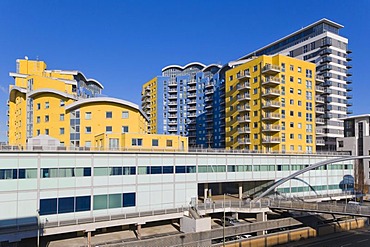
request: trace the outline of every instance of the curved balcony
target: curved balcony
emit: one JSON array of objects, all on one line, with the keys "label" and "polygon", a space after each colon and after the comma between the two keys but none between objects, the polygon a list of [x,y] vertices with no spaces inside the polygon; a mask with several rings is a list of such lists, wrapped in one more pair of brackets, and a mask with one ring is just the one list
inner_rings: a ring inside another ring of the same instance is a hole
[{"label": "curved balcony", "polygon": [[266,64],[262,69],[262,73],[265,74],[276,74],[280,72],[281,70],[280,66],[268,64]]},{"label": "curved balcony", "polygon": [[262,85],[265,86],[273,86],[280,85],[281,80],[279,79],[281,78],[276,77],[268,76],[270,77],[265,77],[262,82]]},{"label": "curved balcony", "polygon": [[264,109],[269,108],[280,108],[280,102],[276,101],[265,101],[262,105],[263,110]]},{"label": "curved balcony", "polygon": [[248,82],[244,82],[246,83],[238,84],[237,90],[238,88],[239,91],[244,90],[252,88],[250,87],[250,83]]},{"label": "curved balcony", "polygon": [[279,132],[281,129],[280,125],[275,125],[269,124],[267,125],[263,125],[262,127],[262,131],[265,132]]},{"label": "curved balcony", "polygon": [[243,117],[242,117],[239,119],[238,120],[239,123],[242,123],[251,122],[251,120],[249,116],[245,116]]},{"label": "curved balcony", "polygon": [[246,138],[242,140],[238,140],[238,144],[242,145],[246,145],[251,144],[251,142],[249,138]]},{"label": "curved balcony", "polygon": [[243,72],[239,73],[241,74],[237,74],[237,79],[240,80],[245,80],[250,78],[251,77],[249,72],[247,71]]},{"label": "curved balcony", "polygon": [[272,144],[277,144],[281,142],[281,139],[277,137],[265,137],[262,139],[262,143],[267,144],[267,143]]},{"label": "curved balcony", "polygon": [[264,89],[264,93],[263,91],[262,97],[271,98],[279,97],[281,93],[280,90],[276,89],[266,89],[265,91]]},{"label": "curved balcony", "polygon": [[280,114],[276,113],[267,113],[263,115],[262,118],[263,121],[275,120],[279,120],[280,118]]},{"label": "curved balcony", "polygon": [[322,83],[323,81],[324,83],[324,77],[320,75],[316,75],[316,82]]},{"label": "curved balcony", "polygon": [[238,101],[251,100],[250,95],[251,94],[246,94],[242,95],[240,98],[237,99]]},{"label": "curved balcony", "polygon": [[249,127],[245,127],[243,128],[239,128],[238,131],[239,134],[250,134],[251,132],[251,131]]}]

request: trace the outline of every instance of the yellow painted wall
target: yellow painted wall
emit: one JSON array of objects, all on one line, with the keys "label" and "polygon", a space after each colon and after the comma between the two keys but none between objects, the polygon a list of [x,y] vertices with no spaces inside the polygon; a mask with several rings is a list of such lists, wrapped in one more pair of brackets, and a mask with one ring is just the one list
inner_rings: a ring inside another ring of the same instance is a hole
[{"label": "yellow painted wall", "polygon": [[[315,64],[281,55],[274,56],[263,56],[253,59],[231,69],[226,72],[226,148],[231,149],[243,149],[256,150],[262,152],[278,152],[282,151],[291,152],[306,152],[306,146],[312,147],[312,152],[316,151],[315,126]],[[312,143],[306,143],[306,124],[312,124]],[[263,117],[267,114],[280,114],[279,119],[267,119]],[[279,70],[264,70],[264,65],[280,66]],[[276,143],[263,143],[263,140],[269,138],[277,139]],[[306,68],[312,71],[312,78],[306,78]],[[306,122],[306,113],[312,114],[312,122]],[[312,103],[312,111],[306,110],[306,102]],[[312,96],[312,100],[306,100],[306,92],[310,92]],[[278,107],[263,108],[263,106],[272,103]],[[247,78],[242,76],[247,69],[251,77]],[[306,80],[311,80],[311,88],[307,88],[306,84]],[[243,110],[245,106],[249,106],[251,110],[247,111]],[[243,99],[245,94],[249,94],[250,99]],[[247,115],[251,121],[242,121]],[[278,83],[266,83],[269,81],[275,81]],[[282,64],[285,64],[285,71],[283,71]],[[290,77],[293,77],[293,82],[290,82]],[[293,116],[289,116],[292,110]],[[246,133],[246,127],[250,132]],[[285,141],[281,138],[285,135]],[[291,71],[289,66],[293,66]],[[250,88],[246,88],[247,83]],[[290,93],[291,88],[293,93]],[[293,138],[290,138],[291,133]],[[267,131],[263,129],[270,129]]]},{"label": "yellow painted wall", "polygon": [[[142,88],[142,108],[145,113],[150,112],[147,115],[150,120],[149,121],[149,133],[153,134],[157,133],[157,122],[158,120],[156,108],[157,106],[157,87],[158,79],[159,78],[155,77],[144,84]],[[151,106],[148,109],[147,106]]]}]

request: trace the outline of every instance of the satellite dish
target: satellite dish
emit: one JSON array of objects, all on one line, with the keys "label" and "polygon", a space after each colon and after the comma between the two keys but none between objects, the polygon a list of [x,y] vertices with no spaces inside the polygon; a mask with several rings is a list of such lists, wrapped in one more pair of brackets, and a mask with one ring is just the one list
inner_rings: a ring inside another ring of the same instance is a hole
[{"label": "satellite dish", "polygon": [[28,60],[28,56],[25,56],[25,59]]}]

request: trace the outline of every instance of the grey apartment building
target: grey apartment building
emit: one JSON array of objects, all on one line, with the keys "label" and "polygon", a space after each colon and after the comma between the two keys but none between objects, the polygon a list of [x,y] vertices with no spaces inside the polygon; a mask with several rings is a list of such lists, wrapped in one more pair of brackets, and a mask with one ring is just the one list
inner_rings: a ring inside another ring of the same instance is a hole
[{"label": "grey apartment building", "polygon": [[317,151],[329,151],[336,150],[336,138],[344,137],[344,129],[343,118],[352,113],[349,108],[353,104],[349,101],[352,97],[348,92],[352,91],[350,84],[352,83],[351,74],[349,70],[352,66],[350,64],[351,58],[348,54],[352,53],[348,48],[348,39],[339,35],[339,31],[343,26],[327,19],[322,19],[309,25],[270,44],[252,52],[238,59],[242,60],[257,56],[263,55],[282,54],[314,63],[316,64],[316,71],[318,76],[324,79],[317,83],[317,87],[323,89],[324,102],[317,108],[325,110],[316,113],[317,133]]}]

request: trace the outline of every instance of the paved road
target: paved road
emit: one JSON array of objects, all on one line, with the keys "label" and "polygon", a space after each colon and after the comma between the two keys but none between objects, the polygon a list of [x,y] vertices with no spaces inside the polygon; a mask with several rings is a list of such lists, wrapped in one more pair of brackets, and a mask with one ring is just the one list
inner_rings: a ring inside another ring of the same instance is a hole
[{"label": "paved road", "polygon": [[366,228],[344,232],[336,233],[321,237],[314,238],[286,244],[278,246],[295,247],[301,246],[308,247],[370,247],[370,227],[366,227]]}]

